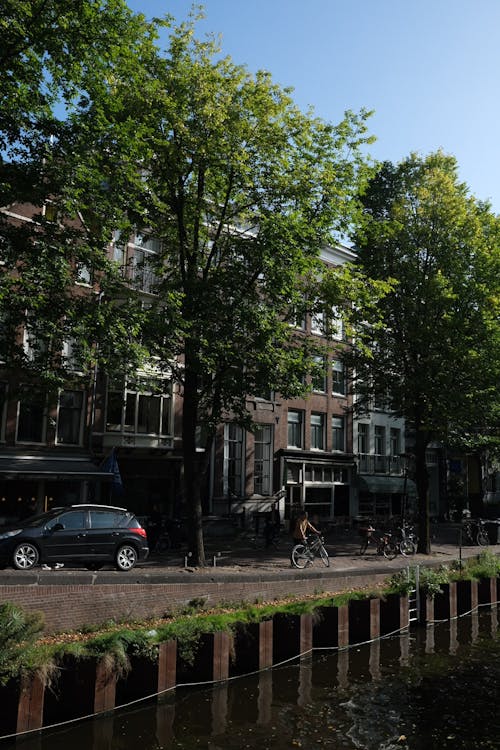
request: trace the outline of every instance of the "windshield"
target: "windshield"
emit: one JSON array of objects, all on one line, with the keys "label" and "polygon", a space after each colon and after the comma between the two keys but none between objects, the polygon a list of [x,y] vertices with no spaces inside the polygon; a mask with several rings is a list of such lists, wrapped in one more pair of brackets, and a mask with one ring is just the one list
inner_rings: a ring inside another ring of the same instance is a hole
[{"label": "windshield", "polygon": [[61,512],[61,508],[57,508],[42,514],[32,516],[26,519],[19,524],[20,525],[25,528],[42,526],[43,525],[53,518],[58,516]]}]

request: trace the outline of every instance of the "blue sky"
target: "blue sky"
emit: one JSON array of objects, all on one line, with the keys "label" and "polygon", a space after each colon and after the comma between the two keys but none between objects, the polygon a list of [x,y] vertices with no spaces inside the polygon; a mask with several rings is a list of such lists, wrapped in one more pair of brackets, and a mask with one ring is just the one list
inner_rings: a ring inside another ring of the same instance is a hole
[{"label": "blue sky", "polygon": [[[500,0],[205,0],[202,4],[206,18],[198,24],[198,37],[210,32],[222,35],[222,51],[251,70],[267,69],[278,84],[294,87],[294,100],[303,109],[312,106],[317,115],[330,122],[338,122],[347,108],[357,111],[363,107],[374,111],[369,128],[378,140],[368,150],[374,158],[398,161],[414,150],[424,155],[439,148],[457,157],[461,177],[476,197],[490,200],[496,213],[500,213],[499,79],[500,73]],[[186,19],[192,4],[189,0],[128,0],[129,7],[148,16],[171,13],[178,22]]]}]

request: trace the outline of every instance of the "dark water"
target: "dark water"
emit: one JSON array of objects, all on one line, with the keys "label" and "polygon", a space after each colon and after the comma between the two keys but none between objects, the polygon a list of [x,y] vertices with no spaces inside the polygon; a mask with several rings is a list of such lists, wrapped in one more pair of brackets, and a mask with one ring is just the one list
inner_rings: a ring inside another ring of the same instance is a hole
[{"label": "dark water", "polygon": [[500,688],[500,637],[496,610],[416,631],[341,652],[317,651],[311,656],[254,676],[236,680],[211,688],[181,688],[162,702],[122,710],[110,717],[82,723],[17,743],[21,750],[156,750],[162,749],[253,750],[271,748],[314,748],[380,750],[488,749],[500,747],[500,711],[498,707]]}]

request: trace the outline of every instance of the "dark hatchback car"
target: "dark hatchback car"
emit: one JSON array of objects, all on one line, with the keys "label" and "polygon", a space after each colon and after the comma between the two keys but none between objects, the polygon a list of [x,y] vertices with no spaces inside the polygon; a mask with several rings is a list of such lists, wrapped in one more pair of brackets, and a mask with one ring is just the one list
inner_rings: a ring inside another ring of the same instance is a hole
[{"label": "dark hatchback car", "polygon": [[4,567],[9,564],[19,570],[29,570],[39,563],[77,563],[85,565],[89,569],[96,570],[108,563],[113,563],[119,571],[130,571],[138,561],[146,559],[149,551],[146,532],[133,513],[125,509],[109,506],[82,504],[59,508],[55,508],[43,514],[26,519],[15,526],[0,529],[0,562]]}]

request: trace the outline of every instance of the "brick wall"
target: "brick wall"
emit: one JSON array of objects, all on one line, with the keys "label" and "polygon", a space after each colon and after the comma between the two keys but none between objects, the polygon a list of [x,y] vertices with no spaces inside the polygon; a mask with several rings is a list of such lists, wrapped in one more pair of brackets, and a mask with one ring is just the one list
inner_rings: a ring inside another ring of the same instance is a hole
[{"label": "brick wall", "polygon": [[350,575],[330,577],[319,574],[312,576],[297,576],[282,578],[276,576],[264,577],[220,577],[207,580],[194,579],[188,581],[100,584],[97,575],[93,584],[83,584],[59,582],[49,585],[44,580],[26,585],[10,585],[0,584],[0,602],[7,601],[15,603],[28,610],[39,610],[44,612],[47,632],[52,633],[78,629],[85,625],[95,625],[111,619],[120,620],[144,619],[166,615],[195,598],[204,598],[208,604],[268,601],[282,598],[288,595],[311,594],[324,592],[335,593],[355,588],[372,587],[381,583],[387,577],[385,573],[380,575]]}]

